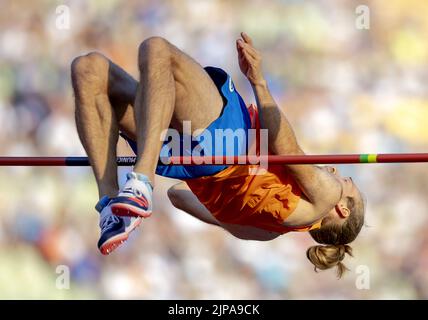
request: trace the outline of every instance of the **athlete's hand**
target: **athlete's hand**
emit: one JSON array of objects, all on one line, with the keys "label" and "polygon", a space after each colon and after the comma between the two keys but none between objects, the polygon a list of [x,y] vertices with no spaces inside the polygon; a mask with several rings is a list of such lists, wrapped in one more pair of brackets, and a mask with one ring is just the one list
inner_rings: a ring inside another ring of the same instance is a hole
[{"label": "athlete's hand", "polygon": [[239,65],[242,72],[247,78],[252,85],[256,85],[265,82],[262,74],[261,61],[262,63],[261,55],[253,46],[252,39],[245,33],[241,31],[241,38],[236,41],[236,43],[238,54]]}]

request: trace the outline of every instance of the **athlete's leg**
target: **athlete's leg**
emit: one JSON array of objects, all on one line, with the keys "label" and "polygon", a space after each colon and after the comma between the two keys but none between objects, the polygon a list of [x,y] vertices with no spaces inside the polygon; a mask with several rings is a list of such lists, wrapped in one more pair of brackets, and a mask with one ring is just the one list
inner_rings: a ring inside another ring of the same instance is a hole
[{"label": "athlete's leg", "polygon": [[110,197],[116,196],[118,191],[116,156],[116,148],[118,139],[119,129],[123,131],[131,138],[135,138],[135,123],[131,106],[135,98],[137,83],[130,75],[99,53],[92,53],[76,58],[73,62],[71,68],[72,82],[75,95],[75,102],[76,108],[75,112],[77,129],[81,141],[88,155],[98,186],[100,198],[106,195]]},{"label": "athlete's leg", "polygon": [[[116,148],[119,127],[131,138],[138,140],[138,162],[135,170],[148,176],[152,183],[161,145],[160,136],[162,131],[171,125],[180,131],[182,120],[192,121],[193,129],[204,128],[219,116],[223,103],[217,88],[209,76],[200,65],[162,38],[150,38],[143,42],[139,50],[140,77],[143,82],[136,90],[138,83],[99,53],[77,58],[72,65],[73,84],[76,95],[76,119],[79,135],[90,159],[98,183],[100,196],[106,195],[110,197],[117,195],[117,181]],[[111,203],[113,212],[119,215],[126,215],[147,217],[151,212],[151,197],[150,192],[139,177],[133,176]],[[138,92],[134,109],[137,121],[134,121],[130,106],[137,90]],[[150,167],[152,171],[145,171],[144,167]],[[134,207],[137,212],[130,212]],[[136,191],[129,194],[130,189]]]},{"label": "athlete's leg", "polygon": [[183,120],[191,120],[192,130],[205,128],[220,115],[224,103],[215,85],[209,76],[199,64],[165,39],[158,37],[146,39],[139,47],[139,59],[140,81],[134,106],[137,131],[138,158],[133,171],[146,175],[152,183],[162,144],[161,137],[161,132],[171,126],[178,130],[182,129],[181,125]]},{"label": "athlete's leg", "polygon": [[99,250],[104,254],[109,254],[128,238],[129,234],[140,224],[141,218],[135,219],[115,217],[112,213],[110,203],[112,197],[116,196],[118,192],[116,156],[116,147],[119,129],[124,132],[131,138],[135,138],[135,123],[131,105],[135,98],[137,83],[132,77],[119,67],[100,54],[92,53],[75,59],[72,64],[72,79],[76,100],[76,123],[81,141],[90,159],[99,189],[100,200],[96,207],[100,214],[100,222],[101,234],[98,243]]}]

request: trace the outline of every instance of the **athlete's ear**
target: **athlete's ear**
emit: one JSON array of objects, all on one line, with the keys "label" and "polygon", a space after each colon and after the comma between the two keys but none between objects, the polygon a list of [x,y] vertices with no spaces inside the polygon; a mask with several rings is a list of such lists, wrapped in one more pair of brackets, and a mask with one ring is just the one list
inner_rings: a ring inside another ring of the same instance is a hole
[{"label": "athlete's ear", "polygon": [[340,202],[335,206],[335,210],[338,216],[343,219],[347,218],[350,214],[350,209],[344,204]]}]

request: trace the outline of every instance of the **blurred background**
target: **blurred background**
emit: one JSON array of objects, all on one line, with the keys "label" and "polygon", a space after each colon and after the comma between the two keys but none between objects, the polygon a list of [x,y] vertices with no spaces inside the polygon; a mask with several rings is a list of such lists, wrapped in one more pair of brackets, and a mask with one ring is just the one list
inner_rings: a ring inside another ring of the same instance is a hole
[{"label": "blurred background", "polygon": [[[226,69],[233,77],[237,88],[248,104],[254,101],[250,87],[239,70],[234,41],[243,30],[251,35],[264,57],[264,69],[273,94],[289,117],[304,150],[308,153],[349,153],[428,152],[428,2],[423,0],[355,1],[253,0],[231,1],[196,0],[144,1],[99,0],[95,1],[0,0],[0,154],[4,156],[50,156],[85,155],[76,133],[69,66],[74,57],[95,50],[103,53],[137,78],[137,49],[140,42],[150,36],[157,35],[165,37],[204,65],[214,65]],[[428,299],[428,293],[428,198],[428,164],[340,165],[341,174],[352,175],[368,199],[366,225],[353,245],[355,257],[345,259],[350,271],[342,280],[337,280],[333,271],[315,273],[304,252],[313,242],[307,233],[292,233],[266,243],[240,240],[215,227],[206,225],[173,208],[166,196],[166,189],[176,181],[159,178],[155,192],[155,212],[132,236],[126,245],[106,258],[96,248],[99,233],[97,212],[93,209],[97,199],[96,185],[90,168],[64,168],[0,167],[0,298],[105,299],[141,298],[150,299],[341,299]],[[370,8],[370,26],[369,30],[356,28],[356,7],[363,4]],[[70,289],[56,288],[61,264],[70,268]],[[57,27],[61,12],[60,4],[69,9],[69,28]],[[120,155],[131,155],[130,151],[122,140],[119,145]],[[361,289],[361,270],[366,272],[365,284]],[[122,177],[129,168],[122,168],[119,173]]]}]

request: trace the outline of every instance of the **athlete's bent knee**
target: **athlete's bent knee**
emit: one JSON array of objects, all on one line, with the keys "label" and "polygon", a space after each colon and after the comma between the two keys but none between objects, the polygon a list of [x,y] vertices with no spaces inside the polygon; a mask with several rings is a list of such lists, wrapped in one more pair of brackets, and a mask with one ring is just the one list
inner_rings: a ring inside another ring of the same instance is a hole
[{"label": "athlete's bent knee", "polygon": [[71,74],[73,82],[74,83],[79,80],[89,79],[87,78],[92,75],[101,74],[105,73],[106,69],[108,70],[108,65],[109,63],[107,58],[101,54],[97,52],[92,52],[85,55],[79,56],[74,59],[71,64]]},{"label": "athlete's bent knee", "polygon": [[169,42],[164,38],[155,36],[145,39],[140,45],[138,51],[138,55],[139,65],[145,62],[148,57],[160,59],[169,59],[171,51],[171,46]]}]

